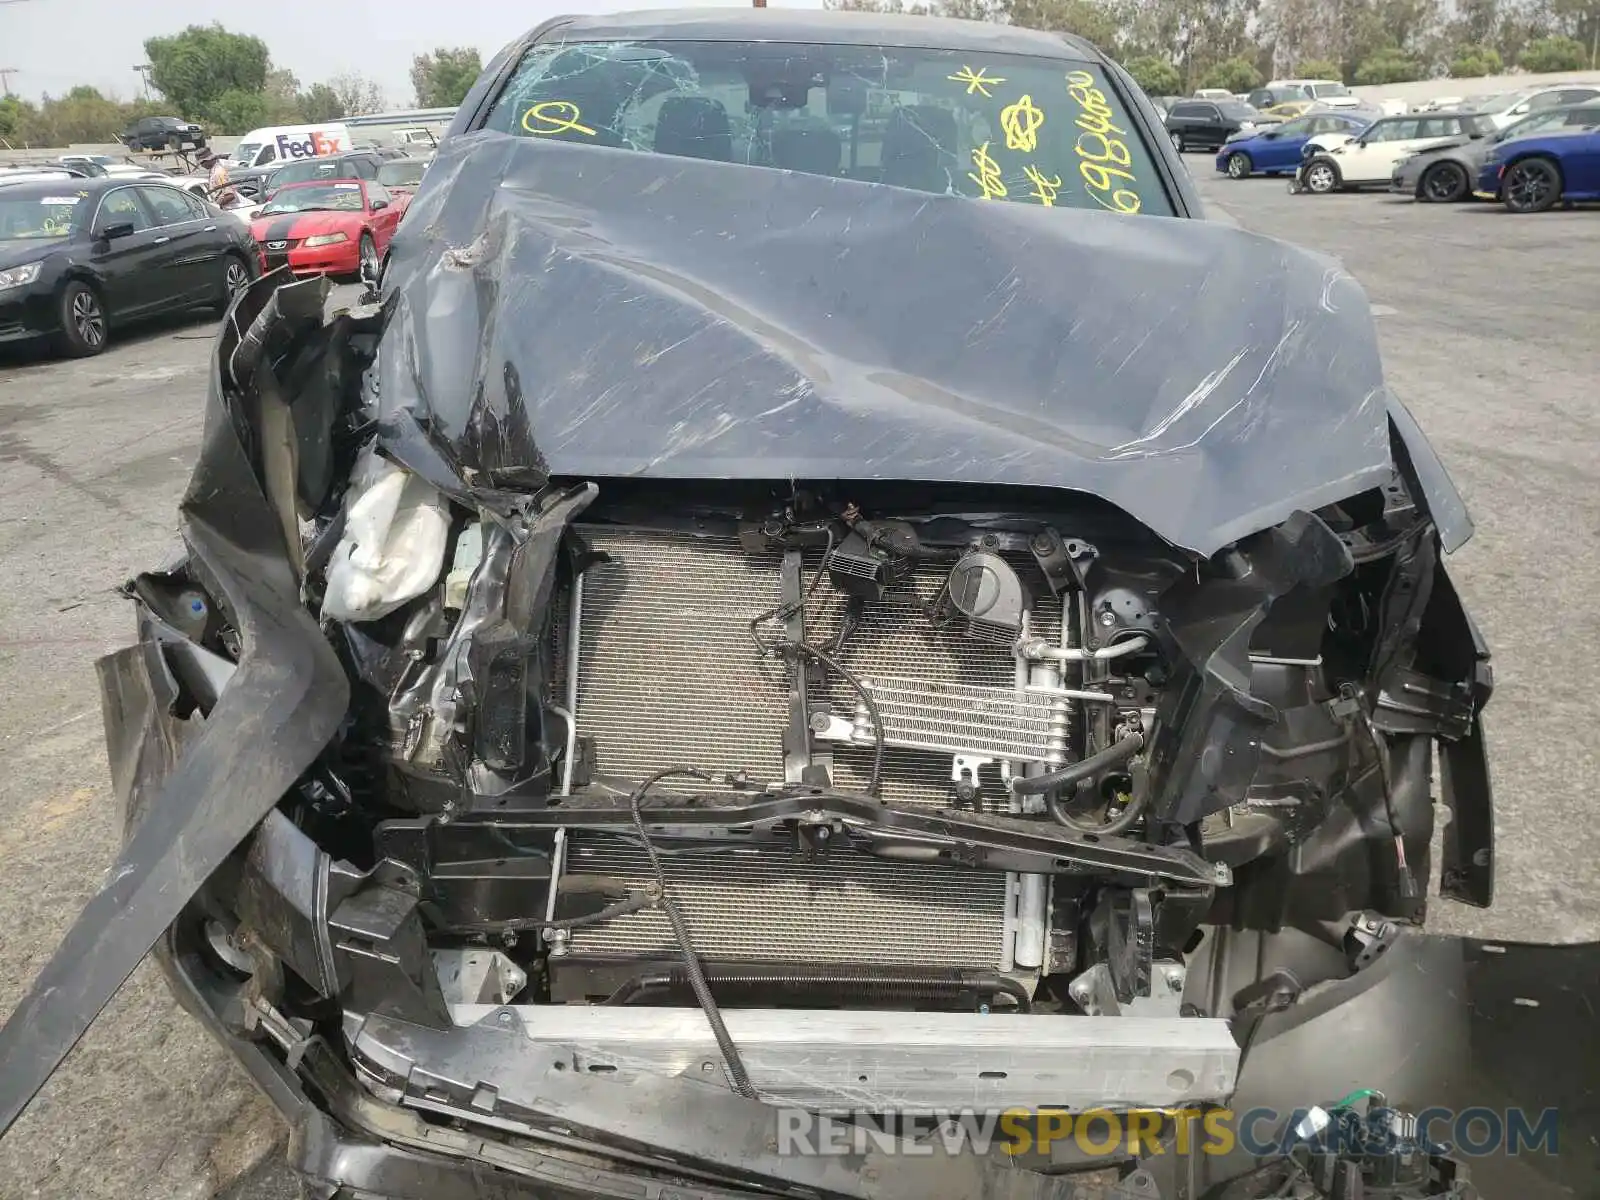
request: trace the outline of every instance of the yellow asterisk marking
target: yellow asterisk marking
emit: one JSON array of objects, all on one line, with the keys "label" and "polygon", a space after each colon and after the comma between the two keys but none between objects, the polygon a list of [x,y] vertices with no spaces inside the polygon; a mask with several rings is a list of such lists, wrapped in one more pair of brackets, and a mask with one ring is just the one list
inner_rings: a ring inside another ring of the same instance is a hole
[{"label": "yellow asterisk marking", "polygon": [[985,142],[972,152],[972,159],[978,171],[968,173],[968,177],[978,185],[982,192],[984,199],[1005,198],[1008,194],[1003,180],[1000,166],[989,153],[989,143]]},{"label": "yellow asterisk marking", "polygon": [[967,85],[966,95],[979,94],[987,98],[993,98],[989,88],[1006,81],[1001,77],[990,77],[985,74],[985,69],[980,67],[975,73],[970,67],[963,65],[960,71],[947,77],[949,80]]},{"label": "yellow asterisk marking", "polygon": [[1031,164],[1024,168],[1024,173],[1035,186],[1035,190],[1029,194],[1044,206],[1054,206],[1056,197],[1062,185],[1061,176],[1047,177]]},{"label": "yellow asterisk marking", "polygon": [[1045,120],[1045,115],[1033,102],[1030,95],[1025,94],[1016,102],[1001,109],[1000,122],[1005,133],[1007,149],[1028,152],[1034,151],[1037,146],[1037,132]]}]

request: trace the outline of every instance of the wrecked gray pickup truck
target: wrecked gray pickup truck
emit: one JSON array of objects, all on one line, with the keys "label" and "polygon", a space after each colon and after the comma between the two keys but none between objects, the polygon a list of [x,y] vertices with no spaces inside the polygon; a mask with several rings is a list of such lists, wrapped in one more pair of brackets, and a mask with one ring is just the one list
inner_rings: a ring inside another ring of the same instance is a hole
[{"label": "wrecked gray pickup truck", "polygon": [[[1493,820],[1480,715],[1492,689],[1487,654],[1441,561],[1471,530],[1459,496],[1383,376],[1364,295],[1331,261],[1199,219],[1184,170],[1125,74],[1076,40],[961,22],[760,12],[557,20],[504,52],[468,100],[406,217],[371,303],[326,319],[323,284],[262,279],[236,301],[215,349],[202,452],[182,508],[182,560],[132,580],[139,640],[100,663],[112,777],[128,812],[125,853],[0,1036],[0,1116],[7,1127],[152,945],[178,994],[285,1113],[309,1195],[336,1197],[1310,1197],[1541,1196],[1588,1175],[1594,1033],[1578,1016],[1594,952],[1479,946],[1421,935],[1437,794],[1444,807],[1442,894],[1472,906],[1491,902]],[[1537,1155],[1462,1134],[1470,1108],[1523,1121]]]}]

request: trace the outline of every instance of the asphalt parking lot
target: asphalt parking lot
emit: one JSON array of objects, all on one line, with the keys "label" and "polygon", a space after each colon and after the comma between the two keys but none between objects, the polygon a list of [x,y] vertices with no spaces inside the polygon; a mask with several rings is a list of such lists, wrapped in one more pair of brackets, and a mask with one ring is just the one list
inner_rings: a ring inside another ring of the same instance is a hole
[{"label": "asphalt parking lot", "polygon": [[[1383,196],[1289,196],[1281,180],[1230,181],[1212,172],[1210,155],[1188,159],[1204,193],[1250,229],[1337,255],[1371,294],[1391,382],[1429,431],[1473,509],[1479,533],[1453,565],[1496,654],[1500,687],[1488,719],[1498,792],[1499,904],[1487,914],[1439,904],[1430,920],[1437,929],[1509,940],[1600,940],[1600,834],[1588,808],[1597,762],[1590,674],[1600,648],[1600,490],[1593,486],[1600,438],[1600,300],[1600,210],[1515,218],[1491,206],[1425,207]],[[103,357],[75,362],[0,356],[0,751],[8,768],[0,777],[0,1011],[9,1012],[113,859],[116,841],[92,661],[128,640],[132,613],[113,590],[135,570],[154,564],[173,542],[175,507],[198,444],[212,322],[171,325],[119,339]],[[273,1168],[255,1169],[282,1133],[266,1104],[167,997],[153,969],[141,968],[0,1149],[0,1196],[85,1200],[187,1200],[224,1192],[241,1200],[283,1200],[293,1194]]]}]

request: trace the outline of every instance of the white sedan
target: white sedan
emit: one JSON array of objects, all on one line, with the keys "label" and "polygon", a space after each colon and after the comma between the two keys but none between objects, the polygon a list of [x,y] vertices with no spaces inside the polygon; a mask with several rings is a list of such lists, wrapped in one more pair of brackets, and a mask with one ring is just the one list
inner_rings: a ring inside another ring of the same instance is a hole
[{"label": "white sedan", "polygon": [[1492,120],[1496,127],[1502,129],[1525,116],[1546,109],[1587,102],[1600,96],[1600,83],[1587,82],[1553,85],[1519,90],[1491,98],[1476,105],[1475,110],[1481,112]]}]

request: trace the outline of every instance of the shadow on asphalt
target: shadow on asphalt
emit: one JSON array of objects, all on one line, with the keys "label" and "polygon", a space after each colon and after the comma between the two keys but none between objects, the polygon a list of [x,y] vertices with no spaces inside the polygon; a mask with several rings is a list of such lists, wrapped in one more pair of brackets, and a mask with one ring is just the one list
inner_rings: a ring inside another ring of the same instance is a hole
[{"label": "shadow on asphalt", "polygon": [[[120,349],[171,337],[208,339],[215,335],[220,323],[216,317],[197,309],[180,314],[149,320],[113,331],[108,346],[101,356],[114,355]],[[31,342],[0,345],[0,367],[37,367],[63,362],[89,360],[72,360],[58,353],[45,338]]]}]

